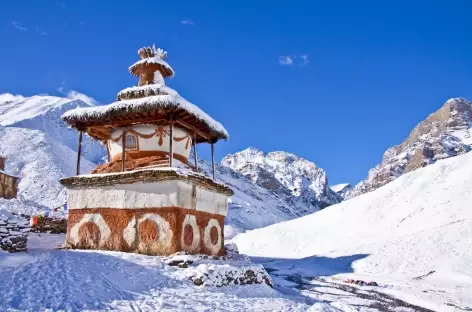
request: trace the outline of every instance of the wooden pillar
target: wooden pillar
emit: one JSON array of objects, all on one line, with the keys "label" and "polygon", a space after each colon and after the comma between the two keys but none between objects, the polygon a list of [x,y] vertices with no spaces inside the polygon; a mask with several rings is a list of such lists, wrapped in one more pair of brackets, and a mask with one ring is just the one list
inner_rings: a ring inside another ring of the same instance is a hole
[{"label": "wooden pillar", "polygon": [[125,152],[126,136],[126,132],[127,132],[125,128],[123,128],[122,137],[122,171],[123,173],[126,169],[125,158]]},{"label": "wooden pillar", "polygon": [[174,121],[172,117],[171,116],[170,123],[170,131],[169,148],[169,167],[172,167],[173,165],[173,135]]},{"label": "wooden pillar", "polygon": [[215,167],[214,150],[214,143],[211,143],[211,150],[212,166],[212,170],[213,180],[215,180]]},{"label": "wooden pillar", "polygon": [[109,163],[111,160],[110,149],[109,151],[108,141],[106,140],[105,139],[104,143],[106,147],[107,153],[107,162]]},{"label": "wooden pillar", "polygon": [[193,136],[193,145],[194,157],[195,169],[198,173],[198,161],[196,145],[196,134],[194,131]]},{"label": "wooden pillar", "polygon": [[82,143],[83,131],[79,131],[78,149],[77,156],[76,174],[77,175],[81,174],[80,173],[80,165],[81,155]]}]

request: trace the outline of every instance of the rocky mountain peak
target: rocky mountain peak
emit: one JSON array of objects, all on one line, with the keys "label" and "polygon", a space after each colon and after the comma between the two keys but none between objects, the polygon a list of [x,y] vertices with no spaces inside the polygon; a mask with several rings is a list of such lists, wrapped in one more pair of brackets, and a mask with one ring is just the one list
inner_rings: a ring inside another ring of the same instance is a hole
[{"label": "rocky mountain peak", "polygon": [[350,191],[344,197],[350,198],[376,189],[406,173],[428,165],[438,160],[454,156],[468,152],[471,148],[472,144],[471,130],[472,120],[472,103],[463,98],[451,98],[438,110],[429,116],[415,127],[407,138],[400,144],[387,149],[383,156],[381,164],[370,170],[367,178],[359,183]]},{"label": "rocky mountain peak", "polygon": [[307,206],[308,210],[315,211],[339,202],[339,198],[328,186],[328,180],[326,174],[323,169],[317,167],[314,163],[297,156],[293,154],[281,151],[275,151],[266,154],[260,150],[250,147],[250,148],[227,156],[222,160],[221,165],[229,168],[242,174],[248,178],[254,183],[268,190],[275,192],[281,196],[289,198]]}]

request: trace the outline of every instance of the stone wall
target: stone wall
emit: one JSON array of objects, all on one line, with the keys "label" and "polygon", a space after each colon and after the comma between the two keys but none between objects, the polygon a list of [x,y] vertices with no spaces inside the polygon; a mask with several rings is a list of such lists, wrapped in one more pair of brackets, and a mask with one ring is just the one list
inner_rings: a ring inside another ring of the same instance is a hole
[{"label": "stone wall", "polygon": [[10,252],[19,252],[27,250],[27,238],[30,231],[29,223],[27,219],[24,219],[5,212],[0,211],[0,249]]}]

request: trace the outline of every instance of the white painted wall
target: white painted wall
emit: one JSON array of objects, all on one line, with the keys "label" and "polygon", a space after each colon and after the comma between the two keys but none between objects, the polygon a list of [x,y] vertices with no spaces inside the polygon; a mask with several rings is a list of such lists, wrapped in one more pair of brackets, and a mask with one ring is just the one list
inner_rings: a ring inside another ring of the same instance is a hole
[{"label": "white painted wall", "polygon": [[68,194],[68,205],[69,209],[97,208],[126,208],[130,209],[149,208],[169,207],[173,206],[226,216],[228,212],[228,196],[196,186],[196,203],[192,204],[193,185],[184,181],[172,180],[170,181],[142,182],[130,184],[121,184],[110,186],[98,186],[83,188],[70,188]]},{"label": "white painted wall", "polygon": [[155,85],[156,84],[165,85],[165,81],[160,71],[159,70],[154,72],[154,77],[153,81]]},{"label": "white painted wall", "polygon": [[[162,126],[165,133],[162,138],[162,145],[159,145],[159,136],[157,134],[149,139],[145,139],[137,136],[138,141],[139,151],[160,151],[169,152],[170,134],[169,136],[170,126]],[[192,144],[192,140],[187,131],[181,128],[174,126],[173,135],[174,139],[173,144],[173,152],[182,155],[187,158],[188,158]],[[120,137],[123,131],[122,129],[116,129],[111,134],[112,139],[108,139],[111,157],[113,157],[122,153],[122,143],[121,139],[116,142],[112,140]],[[158,126],[144,124],[146,125],[136,125],[130,128],[142,134],[150,134],[155,132]],[[180,141],[176,141],[175,138],[185,138]]]}]

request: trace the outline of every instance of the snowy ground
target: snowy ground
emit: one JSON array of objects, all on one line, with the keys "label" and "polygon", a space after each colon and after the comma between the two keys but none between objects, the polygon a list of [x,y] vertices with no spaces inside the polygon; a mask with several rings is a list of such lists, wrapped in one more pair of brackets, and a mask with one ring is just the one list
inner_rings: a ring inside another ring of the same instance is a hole
[{"label": "snowy ground", "polygon": [[288,293],[282,289],[273,289],[266,285],[253,285],[216,287],[196,286],[189,280],[183,278],[182,269],[166,265],[162,258],[127,253],[92,251],[75,251],[53,250],[56,246],[63,243],[65,236],[50,234],[32,234],[29,253],[15,254],[0,253],[0,311],[7,311],[184,311],[341,311],[335,307],[340,304],[322,303],[294,292]]},{"label": "snowy ground", "polygon": [[[311,284],[319,284],[322,278],[334,283],[340,283],[347,278],[373,280],[381,284],[374,290],[394,296],[409,303],[436,311],[472,311],[472,212],[470,205],[472,198],[472,153],[439,161],[432,165],[405,175],[373,192],[352,199],[307,216],[240,234],[233,239],[240,251],[264,262],[266,267],[273,270],[272,274],[281,277],[273,279],[281,281],[298,279],[298,287],[309,288]],[[309,295],[321,300],[333,298],[349,304],[352,297],[328,295],[324,286],[317,286],[318,290]]]},{"label": "snowy ground", "polygon": [[[196,286],[186,278],[186,270],[167,265],[164,258],[125,253],[96,251],[66,251],[53,249],[64,242],[64,236],[55,234],[31,234],[28,253],[9,254],[0,252],[0,311],[213,311],[324,311],[328,312],[351,311],[419,311],[423,312],[438,311],[455,311],[451,305],[447,309],[423,308],[429,303],[413,300],[419,288],[413,284],[376,279],[380,287],[355,286],[343,283],[339,274],[335,277],[322,277],[349,271],[348,265],[360,257],[349,257],[334,259],[316,257],[300,260],[286,260],[262,258],[254,258],[255,262],[263,263],[277,286],[273,289],[266,285],[253,285],[216,287]],[[439,286],[424,284],[429,292],[445,292],[450,290],[447,285]],[[215,264],[219,261],[207,260],[209,264]],[[410,298],[404,295],[410,291]]]}]

